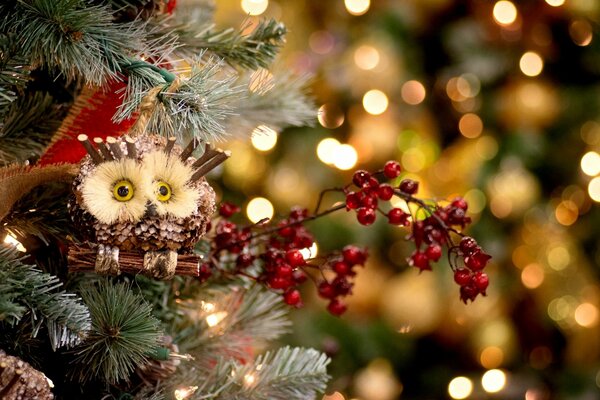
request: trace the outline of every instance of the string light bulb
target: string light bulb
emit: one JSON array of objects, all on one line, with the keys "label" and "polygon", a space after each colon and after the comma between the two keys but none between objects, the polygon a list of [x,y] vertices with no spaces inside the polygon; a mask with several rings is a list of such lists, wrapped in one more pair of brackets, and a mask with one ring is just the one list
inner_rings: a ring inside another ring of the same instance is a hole
[{"label": "string light bulb", "polygon": [[190,387],[176,389],[173,394],[175,399],[178,400],[184,400],[188,398],[194,393],[198,390],[198,386],[188,386]]},{"label": "string light bulb", "polygon": [[4,243],[12,245],[20,252],[24,252],[28,251],[26,249],[21,242],[19,242],[15,236],[9,233],[8,233],[4,240]]}]

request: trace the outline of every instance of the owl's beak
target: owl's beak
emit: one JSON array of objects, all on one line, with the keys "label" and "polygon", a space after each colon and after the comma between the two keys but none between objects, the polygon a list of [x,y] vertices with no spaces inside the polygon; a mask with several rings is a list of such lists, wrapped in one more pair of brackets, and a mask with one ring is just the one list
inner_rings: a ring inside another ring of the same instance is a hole
[{"label": "owl's beak", "polygon": [[151,203],[152,202],[147,202],[146,209],[144,216],[144,218],[152,217],[156,217],[157,216],[157,212],[155,204]]}]

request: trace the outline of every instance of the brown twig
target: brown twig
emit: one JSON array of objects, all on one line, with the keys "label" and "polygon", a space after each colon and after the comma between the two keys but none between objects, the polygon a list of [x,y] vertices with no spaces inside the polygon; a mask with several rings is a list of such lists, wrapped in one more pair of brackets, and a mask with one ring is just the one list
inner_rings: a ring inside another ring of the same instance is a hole
[{"label": "brown twig", "polygon": [[[74,272],[81,272],[92,271],[95,269],[96,255],[96,250],[86,246],[71,245],[68,252],[69,271]],[[119,254],[119,267],[122,272],[130,274],[138,274],[144,272],[144,253],[121,251]],[[199,264],[201,260],[200,256],[193,254],[178,254],[176,271],[176,275],[199,276]]]}]

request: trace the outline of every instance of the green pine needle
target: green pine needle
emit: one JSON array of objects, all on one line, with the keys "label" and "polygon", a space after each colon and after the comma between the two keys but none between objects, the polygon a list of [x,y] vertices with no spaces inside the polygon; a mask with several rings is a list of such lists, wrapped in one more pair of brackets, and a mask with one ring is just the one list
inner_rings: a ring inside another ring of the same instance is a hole
[{"label": "green pine needle", "polygon": [[128,381],[130,375],[138,365],[146,363],[148,355],[159,345],[162,334],[159,327],[159,321],[153,317],[150,305],[145,302],[141,296],[133,292],[128,284],[116,284],[107,280],[99,281],[97,285],[83,289],[81,294],[90,311],[92,318],[92,328],[86,340],[75,350],[74,368],[72,374],[81,382],[86,382],[92,380],[101,380],[110,384],[115,384],[120,381]]},{"label": "green pine needle", "polygon": [[34,266],[25,264],[20,255],[13,247],[0,246],[0,322],[12,325],[19,324],[25,317],[30,320],[32,328],[31,336],[35,337],[43,325],[46,329],[53,349],[64,346],[68,347],[78,344],[87,333],[90,328],[90,318],[88,310],[75,295],[57,290],[61,285],[57,277],[42,272]]}]

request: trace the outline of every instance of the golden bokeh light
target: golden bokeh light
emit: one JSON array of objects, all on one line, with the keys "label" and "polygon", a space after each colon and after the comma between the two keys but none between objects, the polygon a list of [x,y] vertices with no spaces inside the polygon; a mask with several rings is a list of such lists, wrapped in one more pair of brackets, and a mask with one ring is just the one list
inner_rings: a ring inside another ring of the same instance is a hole
[{"label": "golden bokeh light", "polygon": [[578,218],[579,214],[579,210],[577,206],[573,201],[569,200],[564,200],[557,205],[555,212],[555,218],[560,224],[565,226],[569,226],[576,222]]},{"label": "golden bokeh light", "polygon": [[344,3],[347,11],[352,15],[356,15],[356,16],[365,14],[368,10],[370,6],[370,0],[345,0]]},{"label": "golden bokeh light", "polygon": [[593,32],[592,25],[587,20],[583,19],[579,19],[572,22],[569,27],[569,33],[574,43],[579,46],[585,46],[589,45],[592,41],[593,37]]},{"label": "golden bokeh light", "polygon": [[407,103],[411,105],[415,105],[419,104],[423,102],[426,96],[426,90],[422,83],[416,80],[409,80],[402,85],[401,90],[401,96],[403,100]]},{"label": "golden bokeh light", "polygon": [[593,121],[587,121],[583,123],[580,129],[580,136],[584,142],[590,145],[594,145],[600,143],[600,123]]},{"label": "golden bokeh light", "polygon": [[524,53],[520,59],[519,64],[521,71],[526,75],[530,77],[534,77],[539,75],[542,71],[544,65],[543,60],[539,54],[533,51],[529,51]]},{"label": "golden bokeh light", "polygon": [[331,103],[326,103],[321,106],[318,111],[318,120],[320,124],[324,127],[329,129],[333,129],[337,128],[343,124],[345,119],[344,113],[340,107],[335,104]]},{"label": "golden bokeh light", "polygon": [[594,304],[588,303],[582,303],[575,309],[574,316],[575,320],[577,324],[583,327],[592,327],[596,325],[598,321],[598,308]]},{"label": "golden bokeh light", "polygon": [[448,393],[452,399],[464,399],[468,397],[472,393],[473,389],[473,385],[472,381],[468,378],[463,376],[459,376],[451,380],[448,386]]},{"label": "golden bokeh light", "polygon": [[545,274],[543,268],[539,264],[535,263],[531,263],[524,267],[521,273],[521,280],[524,286],[530,289],[534,289],[540,286],[543,282],[545,278]]},{"label": "golden bokeh light", "polygon": [[549,266],[553,269],[557,271],[565,270],[568,266],[571,261],[571,257],[568,250],[563,246],[559,245],[550,249],[547,254],[547,259]]},{"label": "golden bokeh light", "polygon": [[251,222],[256,223],[266,218],[271,219],[274,214],[274,208],[272,204],[268,199],[260,197],[252,199],[248,204],[246,208],[246,213],[248,217]]},{"label": "golden bokeh light", "polygon": [[208,315],[205,319],[207,324],[209,327],[213,327],[217,325],[227,317],[228,313],[225,311],[220,311]]},{"label": "golden bokeh light", "polygon": [[318,145],[316,150],[318,158],[325,164],[330,165],[334,163],[335,159],[335,155],[338,147],[341,145],[339,141],[333,138],[326,138],[321,140]]},{"label": "golden bokeh light", "polygon": [[260,15],[265,12],[269,4],[269,0],[241,0],[241,6],[244,12],[252,16]]},{"label": "golden bokeh light", "polygon": [[4,241],[4,243],[14,246],[18,251],[22,252],[26,252],[27,250],[19,240],[13,235],[9,233],[5,236]]},{"label": "golden bokeh light", "polygon": [[385,93],[381,91],[376,89],[372,89],[365,93],[362,100],[363,106],[366,111],[370,114],[375,115],[379,115],[383,113],[387,110],[389,103],[388,97]]},{"label": "golden bokeh light", "polygon": [[509,25],[515,22],[517,18],[518,12],[516,6],[510,1],[504,0],[496,2],[493,8],[493,15],[494,19],[498,24],[503,25]]},{"label": "golden bokeh light", "polygon": [[469,138],[476,138],[480,136],[483,131],[483,122],[479,116],[475,114],[471,113],[467,113],[460,118],[458,126],[460,132],[464,137]]},{"label": "golden bokeh light", "polygon": [[484,390],[489,393],[496,393],[500,391],[505,387],[506,383],[506,374],[501,370],[497,369],[493,369],[485,372],[482,377],[481,382]]},{"label": "golden bokeh light", "polygon": [[498,151],[498,142],[494,137],[490,136],[483,136],[476,140],[475,149],[476,153],[481,159],[485,160],[489,160],[493,159],[496,155]]},{"label": "golden bokeh light", "polygon": [[264,125],[261,125],[254,130],[252,134],[251,141],[254,148],[260,151],[266,152],[274,148],[277,142],[278,138],[278,133],[274,130]]},{"label": "golden bokeh light", "polygon": [[187,399],[198,390],[198,386],[190,386],[188,387],[175,389],[173,393],[175,400],[183,400]]},{"label": "golden bokeh light", "polygon": [[356,164],[358,160],[358,155],[355,149],[351,145],[347,144],[340,144],[335,150],[333,154],[333,165],[337,168],[341,170],[348,170],[353,168]]},{"label": "golden bokeh light", "polygon": [[597,176],[600,172],[600,154],[594,151],[590,151],[585,154],[581,159],[580,165],[582,170],[586,175],[591,176]]},{"label": "golden bokeh light", "polygon": [[464,194],[464,198],[469,205],[469,210],[468,208],[469,213],[473,213],[476,214],[481,212],[485,207],[487,199],[484,192],[478,189],[472,189]]},{"label": "golden bokeh light", "polygon": [[485,368],[490,369],[495,368],[501,365],[504,359],[504,353],[502,349],[496,346],[490,346],[483,349],[480,354],[480,364]]},{"label": "golden bokeh light", "polygon": [[595,177],[589,182],[588,187],[588,193],[591,199],[596,202],[600,202],[600,177]]},{"label": "golden bokeh light", "polygon": [[401,159],[402,165],[406,171],[415,173],[420,171],[424,168],[426,164],[426,160],[425,155],[421,149],[417,147],[411,148],[403,152]]},{"label": "golden bokeh light", "polygon": [[333,394],[329,395],[324,395],[322,399],[323,400],[345,400],[345,397],[339,392],[334,392]]},{"label": "golden bokeh light", "polygon": [[547,4],[553,7],[558,7],[564,5],[565,1],[566,0],[545,0]]},{"label": "golden bokeh light", "polygon": [[361,45],[355,50],[354,55],[354,61],[356,65],[360,68],[364,70],[371,70],[375,68],[379,65],[380,60],[380,56],[379,51],[375,48],[371,46],[367,45]]}]

